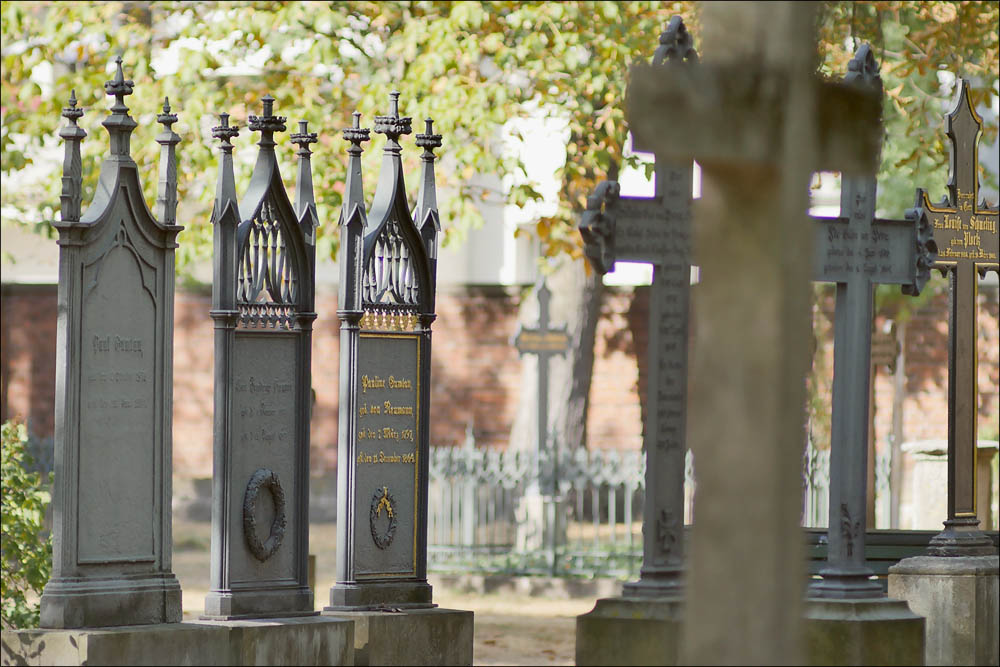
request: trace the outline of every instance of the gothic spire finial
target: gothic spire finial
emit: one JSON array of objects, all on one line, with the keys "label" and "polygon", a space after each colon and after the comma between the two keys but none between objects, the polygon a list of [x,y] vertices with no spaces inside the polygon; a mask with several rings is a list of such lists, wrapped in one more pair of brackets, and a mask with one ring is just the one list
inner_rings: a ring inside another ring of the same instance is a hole
[{"label": "gothic spire finial", "polygon": [[411,117],[399,117],[398,99],[400,95],[399,91],[393,90],[390,94],[390,115],[375,117],[375,132],[387,135],[386,150],[396,150],[400,148],[398,141],[399,137],[411,133]]},{"label": "gothic spire finial", "polygon": [[231,139],[239,135],[239,126],[229,126],[229,113],[219,113],[220,125],[212,128],[212,137],[218,139],[222,142],[221,150],[231,152],[233,147],[231,143]]},{"label": "gothic spire finial", "polygon": [[318,142],[318,137],[317,133],[310,133],[307,131],[308,121],[304,120],[299,120],[299,132],[294,133],[290,136],[291,142],[299,146],[298,155],[304,155],[307,157],[313,153],[309,148],[309,144]]},{"label": "gothic spire finial", "polygon": [[124,96],[132,94],[134,85],[133,80],[125,80],[122,65],[123,60],[120,54],[114,60],[117,67],[114,78],[104,84],[106,94],[115,96],[115,103],[110,110],[116,113],[127,113],[128,109],[124,103]]},{"label": "gothic spire finial", "polygon": [[878,64],[875,60],[873,53],[869,44],[863,43],[858,49],[853,57],[848,64],[848,71],[844,79],[844,83],[852,83],[856,82],[871,85],[881,85],[881,81]]},{"label": "gothic spire finial", "polygon": [[163,112],[157,116],[157,122],[163,125],[164,129],[155,139],[161,146],[160,163],[156,209],[157,218],[165,225],[172,225],[176,223],[177,194],[177,181],[175,148],[182,138],[170,128],[178,119],[177,115],[170,113],[169,99],[164,97]]},{"label": "gothic spire finial", "polygon": [[121,54],[114,59],[117,66],[115,76],[104,84],[107,95],[114,96],[115,101],[110,109],[111,113],[102,123],[109,133],[111,141],[110,152],[112,156],[118,156],[129,157],[130,147],[130,135],[137,125],[136,121],[129,116],[128,109],[124,102],[124,96],[132,94],[134,85],[133,81],[124,79]]},{"label": "gothic spire finial", "polygon": [[63,109],[62,114],[70,123],[60,129],[59,136],[65,140],[61,201],[61,220],[67,222],[80,220],[82,200],[82,178],[81,141],[88,133],[77,125],[77,120],[84,115],[84,110],[78,107],[74,89],[69,99],[69,106]]},{"label": "gothic spire finial", "polygon": [[665,31],[660,35],[658,47],[653,55],[653,64],[658,65],[668,62],[683,62],[694,63],[698,61],[698,55],[693,46],[693,39],[680,16],[675,14],[671,19]]},{"label": "gothic spire finial", "polygon": [[273,147],[275,144],[273,140],[273,132],[282,132],[286,130],[286,117],[278,116],[273,115],[274,98],[267,94],[261,100],[262,103],[263,115],[259,117],[254,115],[249,115],[249,127],[251,131],[260,131],[262,135],[259,145],[263,148]]}]

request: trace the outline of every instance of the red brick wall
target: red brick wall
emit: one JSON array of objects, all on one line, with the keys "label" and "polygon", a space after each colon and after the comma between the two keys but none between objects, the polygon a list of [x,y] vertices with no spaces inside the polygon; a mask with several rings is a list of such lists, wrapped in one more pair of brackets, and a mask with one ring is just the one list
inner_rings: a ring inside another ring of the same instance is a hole
[{"label": "red brick wall", "polygon": [[[457,444],[463,441],[467,422],[474,423],[477,442],[490,447],[505,447],[516,408],[522,365],[510,341],[516,329],[518,291],[495,287],[444,288],[438,295],[438,317],[434,325],[431,400],[433,445]],[[597,333],[588,430],[591,448],[638,448],[641,444],[641,397],[645,390],[646,322],[648,315],[648,287],[607,289]],[[56,321],[55,286],[4,286],[0,332],[0,417],[26,417],[35,436],[52,436]],[[206,292],[178,291],[175,303],[174,370],[174,471],[180,477],[208,477],[212,473],[212,436],[213,328],[208,313],[211,299]],[[947,344],[947,299],[942,294],[913,317],[907,339],[907,393],[904,434],[907,440],[946,438]],[[313,334],[313,384],[316,396],[312,422],[312,464],[314,474],[336,466],[339,339],[335,294],[321,294],[317,300],[318,317]],[[995,290],[980,297],[980,430],[996,432],[1000,367]],[[879,370],[876,382],[876,438],[885,443],[890,424],[893,385],[888,374]],[[821,343],[830,352],[831,340]]]}]

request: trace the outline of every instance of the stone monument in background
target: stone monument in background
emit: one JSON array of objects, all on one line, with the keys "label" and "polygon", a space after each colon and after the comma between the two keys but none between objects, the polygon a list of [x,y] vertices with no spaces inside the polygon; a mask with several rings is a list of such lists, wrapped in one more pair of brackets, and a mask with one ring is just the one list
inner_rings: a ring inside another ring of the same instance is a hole
[{"label": "stone monument in background", "polygon": [[63,114],[71,123],[59,132],[66,141],[60,220],[53,223],[59,234],[58,328],[55,415],[55,471],[52,575],[41,596],[41,628],[74,628],[169,623],[181,620],[181,589],[171,569],[172,371],[174,256],[177,235],[175,146],[181,138],[169,128],[177,119],[166,100],[157,119],[165,129],[156,139],[161,145],[159,186],[155,218],[144,201],[138,167],[130,155],[130,137],[137,125],[123,99],[133,92],[133,81],[125,79],[119,56],[116,74],[104,87],[115,102],[103,124],[110,136],[110,149],[103,163],[93,202],[81,216],[82,182],[80,144],[86,133],[76,123],[84,112],[76,107],[75,90]]},{"label": "stone monument in background", "polygon": [[311,389],[311,333],[314,318],[315,231],[318,224],[312,190],[309,144],[318,140],[303,123],[291,140],[300,146],[296,206],[290,203],[279,171],[273,134],[285,130],[285,117],[273,116],[273,98],[263,97],[263,116],[250,116],[250,130],[261,132],[257,161],[243,202],[237,204],[230,139],[238,133],[224,113],[212,134],[221,140],[221,160],[212,222],[214,235],[213,319],[215,323],[214,456],[211,567],[210,589],[205,602],[205,618],[227,619],[314,614],[313,593],[308,584],[308,508]]}]

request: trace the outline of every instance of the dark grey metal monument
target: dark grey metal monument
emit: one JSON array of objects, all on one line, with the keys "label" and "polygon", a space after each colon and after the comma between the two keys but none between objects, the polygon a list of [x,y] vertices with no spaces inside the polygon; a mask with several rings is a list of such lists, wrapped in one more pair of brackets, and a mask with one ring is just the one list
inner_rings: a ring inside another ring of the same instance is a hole
[{"label": "dark grey metal monument", "polygon": [[[920,208],[907,210],[906,220],[886,220],[875,218],[877,181],[874,176],[843,177],[841,189],[841,218],[815,218],[814,280],[837,283],[834,347],[828,546],[827,566],[821,570],[822,581],[810,586],[811,596],[830,598],[864,598],[884,596],[880,584],[869,578],[875,574],[865,562],[867,474],[871,369],[871,336],[874,283],[901,284],[904,293],[917,296],[928,279],[937,252],[928,220]],[[870,87],[881,93],[882,88],[877,65],[868,45],[861,45],[851,62],[844,83]]]},{"label": "dark grey metal monument", "polygon": [[551,327],[549,310],[551,295],[544,278],[540,278],[534,290],[539,309],[537,328],[518,327],[513,343],[521,356],[534,355],[537,360],[537,391],[535,403],[537,407],[537,437],[532,451],[530,476],[518,501],[516,547],[520,552],[543,551],[550,572],[556,573],[556,549],[565,542],[565,526],[564,513],[560,510],[559,481],[559,461],[558,442],[550,435],[548,418],[549,398],[549,363],[553,356],[563,355],[569,347],[569,338],[565,326]]},{"label": "dark grey metal monument", "polygon": [[[646,262],[653,265],[649,326],[649,376],[644,443],[646,459],[643,541],[643,561],[639,581],[624,585],[625,596],[658,596],[680,594],[683,575],[683,503],[688,345],[688,326],[691,262],[690,239],[693,163],[672,163],[656,155],[654,198],[620,197],[618,182],[603,182],[589,199],[579,228],[585,243],[585,253],[598,273],[607,273],[616,261]],[[693,41],[679,16],[673,18],[663,34],[653,59],[654,65],[690,67],[698,63]]]},{"label": "dark grey metal monument", "polygon": [[343,132],[350,144],[348,173],[341,219],[341,249],[338,317],[341,321],[337,577],[326,611],[432,607],[432,590],[426,579],[426,550],[431,332],[435,306],[437,242],[440,229],[435,190],[433,149],[441,146],[441,136],[432,133],[432,120],[426,120],[426,133],[416,135],[417,145],[424,148],[422,186],[413,215],[408,209],[401,160],[400,136],[411,133],[411,118],[399,116],[397,91],[392,93],[389,115],[375,117],[375,131],[387,135],[381,172],[370,212],[366,214],[361,175],[361,143],[369,139],[369,130],[360,126],[360,114],[354,113],[354,126]]},{"label": "dark grey metal monument", "polygon": [[[550,327],[549,316],[549,309],[551,294],[544,279],[540,279],[535,290],[539,308],[539,319],[537,328],[529,329],[519,326],[514,338],[514,345],[521,356],[527,354],[536,355],[538,364],[537,406],[537,437],[533,468],[535,485],[540,483],[538,466],[539,454],[548,451],[549,446],[548,411],[549,363],[551,357],[564,354],[568,348],[569,340],[565,325],[558,327]],[[549,488],[549,492],[555,492],[554,482]]]},{"label": "dark grey metal monument", "polygon": [[228,124],[228,114],[222,114],[220,126],[213,128],[213,136],[221,140],[221,158],[213,217],[214,263],[212,318],[215,323],[215,388],[211,588],[205,600],[205,618],[228,619],[314,614],[313,594],[308,584],[308,477],[311,397],[311,335],[314,318],[315,231],[318,224],[312,194],[309,143],[317,141],[304,124],[291,140],[300,146],[296,207],[291,206],[279,171],[273,134],[285,130],[285,118],[273,115],[273,98],[263,97],[263,116],[250,116],[250,130],[261,132],[257,161],[244,200],[237,204],[230,139],[239,131]]},{"label": "dark grey metal monument", "polygon": [[925,190],[919,190],[920,202],[931,221],[940,249],[935,267],[948,276],[950,289],[948,403],[948,514],[943,531],[932,539],[929,549],[931,556],[974,556],[996,554],[992,541],[981,530],[977,516],[975,484],[976,475],[978,386],[977,311],[978,276],[984,277],[988,271],[1000,272],[998,260],[1000,214],[997,207],[989,208],[979,199],[978,148],[983,122],[971,104],[968,81],[959,78],[957,98],[954,107],[947,115],[947,133],[951,143],[949,191],[942,201],[932,205]]},{"label": "dark grey metal monument", "polygon": [[997,664],[1000,657],[1000,624],[998,620],[997,594],[1000,563],[995,545],[979,526],[976,503],[978,378],[977,329],[977,277],[1000,268],[998,261],[1000,212],[979,199],[978,146],[982,123],[971,102],[967,80],[957,79],[957,100],[947,116],[947,133],[952,144],[947,195],[938,204],[932,204],[925,190],[918,190],[918,202],[929,217],[940,249],[935,267],[948,276],[950,286],[948,398],[948,512],[944,530],[931,539],[927,556],[907,558],[890,568],[888,580],[889,594],[907,600],[914,611],[927,617],[926,664]]},{"label": "dark grey metal monument", "polygon": [[84,112],[76,107],[75,91],[63,114],[71,123],[59,132],[66,141],[60,221],[52,223],[59,232],[60,260],[55,425],[55,473],[52,576],[41,597],[42,628],[73,628],[178,622],[181,618],[181,589],[171,570],[172,345],[175,238],[177,234],[175,148],[181,138],[169,128],[177,120],[165,99],[158,121],[165,129],[156,139],[161,145],[159,193],[155,218],[145,204],[137,165],[130,156],[130,136],[137,125],[123,99],[133,93],[133,82],[125,79],[119,56],[116,74],[104,87],[115,102],[103,124],[110,136],[110,150],[103,163],[94,199],[81,216],[82,182],[80,144],[86,133],[75,124]]},{"label": "dark grey metal monument", "polygon": [[[691,254],[692,161],[671,162],[656,152],[654,198],[621,197],[618,182],[603,182],[589,198],[580,225],[585,254],[597,272],[606,274],[618,260],[653,264],[653,276],[650,296],[648,372],[649,377],[643,434],[646,462],[643,519],[643,558],[639,581],[624,584],[623,597],[598,600],[593,611],[576,619],[576,664],[676,664],[678,659],[680,620],[684,573],[684,477],[686,446],[686,412]],[[680,17],[673,17],[660,39],[652,64],[658,67],[695,67],[698,60],[692,38]]]}]

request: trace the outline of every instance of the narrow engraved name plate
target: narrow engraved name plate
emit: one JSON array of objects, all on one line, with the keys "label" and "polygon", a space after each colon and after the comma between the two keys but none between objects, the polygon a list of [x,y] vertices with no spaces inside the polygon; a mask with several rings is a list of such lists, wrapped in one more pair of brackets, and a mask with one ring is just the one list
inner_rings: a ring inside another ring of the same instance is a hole
[{"label": "narrow engraved name plate", "polygon": [[[151,288],[156,282],[155,271],[139,259],[124,231],[120,231],[108,252],[83,268],[85,290],[82,311],[80,373],[82,388],[80,399],[80,480],[87,480],[80,485],[76,521],[87,529],[79,531],[78,563],[154,561],[154,488],[150,482],[155,476],[154,446],[160,401],[155,397],[157,308]],[[134,501],[146,497],[146,502]]]},{"label": "narrow engraved name plate", "polygon": [[355,561],[358,579],[389,577],[414,577],[416,572],[416,532],[418,504],[417,465],[418,452],[417,441],[420,392],[419,379],[419,337],[411,334],[361,333],[357,378],[358,439],[356,465],[355,505],[358,509],[358,522],[354,536]]},{"label": "narrow engraved name plate", "polygon": [[[230,525],[239,527],[237,534],[241,533],[244,522],[243,500],[247,486],[257,469],[264,468],[274,472],[288,493],[293,491],[295,480],[295,459],[287,454],[295,450],[296,426],[295,419],[297,402],[295,377],[297,340],[294,334],[271,333],[266,336],[238,332],[235,337],[235,347],[232,389],[232,423],[234,450],[230,459],[232,484],[229,502]],[[231,583],[268,581],[295,584],[295,551],[291,543],[281,545],[264,561],[254,556],[244,534],[243,539],[234,539],[229,542]],[[262,544],[269,539],[276,508],[272,492],[261,490],[255,505],[257,538]],[[296,535],[296,502],[286,502],[285,507],[285,535]]]}]

